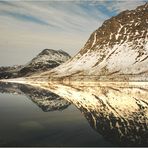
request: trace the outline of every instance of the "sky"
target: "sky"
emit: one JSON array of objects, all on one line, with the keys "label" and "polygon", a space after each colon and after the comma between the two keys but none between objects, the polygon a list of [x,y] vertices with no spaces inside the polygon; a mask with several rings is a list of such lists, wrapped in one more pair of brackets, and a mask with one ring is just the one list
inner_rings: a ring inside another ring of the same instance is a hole
[{"label": "sky", "polygon": [[73,56],[82,48],[88,39],[91,33],[101,26],[104,21],[116,15],[122,11],[129,9],[130,10],[135,8],[140,5],[145,4],[148,0],[122,0],[118,1],[112,0],[86,1],[82,0],[68,1],[42,1],[30,0],[2,1],[0,0],[0,66],[4,66],[24,64],[28,62],[40,52],[46,48],[57,50],[61,49]]}]

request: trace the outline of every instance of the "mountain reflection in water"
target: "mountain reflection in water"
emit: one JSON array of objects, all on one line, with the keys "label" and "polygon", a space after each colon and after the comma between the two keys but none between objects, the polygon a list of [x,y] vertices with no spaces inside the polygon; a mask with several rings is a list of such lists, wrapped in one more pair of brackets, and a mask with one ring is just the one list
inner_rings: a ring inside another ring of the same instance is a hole
[{"label": "mountain reflection in water", "polygon": [[62,110],[68,107],[71,103],[75,105],[83,114],[88,121],[91,127],[104,137],[107,140],[117,145],[124,146],[148,146],[148,82],[135,82],[131,83],[125,82],[100,82],[92,85],[89,83],[81,84],[77,84],[69,83],[71,84],[47,83],[37,84],[37,86],[33,86],[20,84],[8,83],[0,83],[0,92],[5,93],[21,94],[25,95],[31,99],[35,103],[44,111]]},{"label": "mountain reflection in water", "polygon": [[19,94],[27,96],[27,98],[31,99],[32,101],[33,102],[37,104],[42,110],[46,112],[51,111],[58,110],[62,110],[68,107],[70,104],[69,102],[61,98],[57,95],[49,91],[39,88],[34,87],[27,85],[11,83],[0,83],[0,92],[3,93]]}]

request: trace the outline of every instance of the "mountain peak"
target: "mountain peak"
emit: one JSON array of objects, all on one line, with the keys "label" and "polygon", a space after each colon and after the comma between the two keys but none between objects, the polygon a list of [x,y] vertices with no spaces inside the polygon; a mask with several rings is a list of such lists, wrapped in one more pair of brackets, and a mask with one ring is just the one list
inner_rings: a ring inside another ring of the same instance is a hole
[{"label": "mountain peak", "polygon": [[0,78],[12,78],[17,77],[28,76],[30,75],[38,72],[39,73],[53,68],[56,67],[70,59],[70,55],[67,53],[61,50],[45,49],[42,51],[34,58],[28,63],[24,65],[19,66],[7,67],[0,67]]},{"label": "mountain peak", "polygon": [[70,57],[70,55],[61,49],[59,50],[49,49],[45,49],[39,53],[39,55],[43,55],[54,54],[64,54],[69,57]]},{"label": "mountain peak", "polygon": [[100,27],[95,31],[92,33],[89,39],[82,50],[80,52],[81,54],[87,51],[88,49],[91,50],[97,49],[99,44],[99,49],[101,48],[108,47],[112,47],[116,44],[121,44],[124,42],[128,42],[135,41],[138,39],[140,39],[145,38],[148,24],[148,3],[145,3],[147,4],[138,7],[134,10],[129,11],[129,10],[124,11],[117,15],[104,22],[101,27]]},{"label": "mountain peak", "polygon": [[92,75],[103,76],[116,75],[120,76],[122,75],[126,76],[133,75],[144,75],[148,74],[148,16],[148,2],[146,4],[138,7],[134,10],[128,10],[124,11],[113,17],[107,20],[103,23],[101,27],[100,27],[91,34],[89,39],[79,53],[69,61],[50,71],[42,74],[44,75],[49,74],[59,77],[78,75]]},{"label": "mountain peak", "polygon": [[62,63],[63,63],[69,59],[70,59],[70,55],[67,53],[63,51],[64,52],[62,52],[58,50],[49,49],[45,49],[41,52],[27,64],[20,70],[20,75],[25,74],[25,75],[28,74],[30,75],[33,71],[33,73],[35,72],[39,72],[51,69],[58,66]]}]

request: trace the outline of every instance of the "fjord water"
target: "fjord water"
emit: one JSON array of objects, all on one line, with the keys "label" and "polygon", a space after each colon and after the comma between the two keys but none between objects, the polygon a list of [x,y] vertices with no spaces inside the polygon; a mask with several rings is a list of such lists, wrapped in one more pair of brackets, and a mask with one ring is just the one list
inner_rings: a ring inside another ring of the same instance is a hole
[{"label": "fjord water", "polygon": [[81,113],[75,106],[71,105],[67,108],[63,110],[52,111],[46,112],[41,109],[26,96],[21,94],[17,95],[16,96],[15,92],[10,94],[0,93],[0,146],[108,146],[113,145],[103,139],[103,137],[91,128],[87,121]]},{"label": "fjord water", "polygon": [[91,86],[90,84],[84,86],[76,84],[71,85],[57,84],[42,85],[39,87],[35,87],[27,85],[8,83],[1,84],[0,89],[1,93],[0,98],[0,146],[124,146],[147,146],[148,142],[148,122],[147,118],[148,108],[148,103],[147,98],[148,94],[147,83],[135,83],[131,85],[127,84],[109,83],[104,83]]}]

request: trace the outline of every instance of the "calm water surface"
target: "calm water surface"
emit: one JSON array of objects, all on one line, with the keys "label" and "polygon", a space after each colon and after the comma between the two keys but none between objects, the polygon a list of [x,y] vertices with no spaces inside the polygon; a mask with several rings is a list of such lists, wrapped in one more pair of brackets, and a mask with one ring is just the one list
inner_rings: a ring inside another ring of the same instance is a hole
[{"label": "calm water surface", "polygon": [[103,139],[102,136],[95,131],[91,128],[87,121],[78,109],[72,105],[71,105],[66,109],[62,111],[55,111],[45,112],[25,96],[20,95],[4,94],[0,94],[0,146],[103,146],[107,146],[112,145]]},{"label": "calm water surface", "polygon": [[[148,107],[147,98],[148,94],[146,88],[132,87],[127,87],[119,89],[119,86],[114,87],[90,87],[76,88],[68,86],[59,86],[55,89],[51,88],[53,92],[29,86],[23,85],[5,83],[0,85],[0,146],[122,146],[126,144],[129,146],[141,145],[139,146],[147,146],[148,141],[147,116],[147,111]],[[136,97],[140,97],[141,100],[137,101]]]}]

